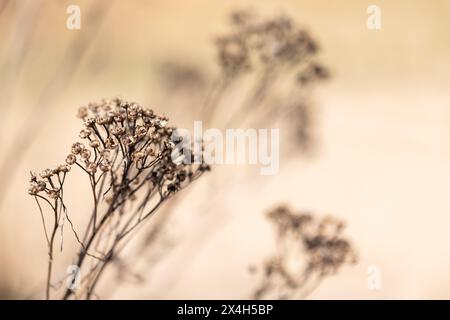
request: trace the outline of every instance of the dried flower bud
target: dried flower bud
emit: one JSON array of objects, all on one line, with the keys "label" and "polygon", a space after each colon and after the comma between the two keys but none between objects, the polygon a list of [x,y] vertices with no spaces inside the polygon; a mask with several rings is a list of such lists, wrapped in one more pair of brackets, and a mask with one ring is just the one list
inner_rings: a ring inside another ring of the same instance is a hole
[{"label": "dried flower bud", "polygon": [[130,105],[130,103],[126,101],[121,101],[120,106],[121,107],[125,109],[129,109],[128,108]]},{"label": "dried flower bud", "polygon": [[37,178],[35,173],[31,172],[30,171],[31,176],[30,179],[30,183],[33,182],[37,182]]},{"label": "dried flower bud", "polygon": [[145,153],[143,152],[134,152],[132,155],[132,159],[133,161],[137,161],[143,159],[145,157]]},{"label": "dried flower bud", "polygon": [[164,128],[166,125],[167,124],[167,120],[164,118],[158,118],[160,119],[156,119],[153,121],[153,125],[155,125],[155,127],[160,128]]},{"label": "dried flower bud", "polygon": [[135,138],[129,134],[128,134],[124,136],[122,140],[125,145],[128,146],[129,146],[135,143]]},{"label": "dried flower bud", "polygon": [[85,160],[89,160],[89,159],[91,156],[91,151],[87,149],[83,149],[81,153],[81,158]]},{"label": "dried flower bud", "polygon": [[83,119],[88,115],[88,111],[86,107],[84,106],[83,106],[78,109],[77,117]]},{"label": "dried flower bud", "polygon": [[125,132],[125,128],[117,126],[112,128],[111,129],[111,133],[114,135],[118,136],[122,136]]},{"label": "dried flower bud", "polygon": [[135,132],[136,132],[136,136],[140,137],[138,138],[144,137],[147,133],[147,128],[143,126],[137,126]]},{"label": "dried flower bud", "polygon": [[87,162],[86,165],[86,169],[89,173],[94,174],[95,174],[97,170],[97,166],[96,163],[92,162]]},{"label": "dried flower bud", "polygon": [[155,155],[155,151],[154,150],[151,146],[147,146],[144,151],[146,155],[150,156],[154,156]]},{"label": "dried flower bud", "polygon": [[111,149],[112,150],[117,148],[117,144],[114,140],[114,139],[110,137],[111,138],[107,138],[105,142],[105,146],[107,149]]},{"label": "dried flower bud", "polygon": [[133,121],[137,119],[138,115],[138,113],[134,111],[130,111],[127,116],[128,120]]},{"label": "dried flower bud", "polygon": [[88,138],[91,134],[92,133],[91,130],[87,129],[82,129],[79,135],[80,138],[84,139]]},{"label": "dried flower bud", "polygon": [[171,150],[175,147],[175,143],[171,140],[165,142],[165,146],[166,148]]},{"label": "dried flower bud", "polygon": [[59,196],[59,191],[55,190],[51,190],[48,192],[48,196],[52,199],[57,199]]},{"label": "dried flower bud", "polygon": [[111,118],[107,116],[103,116],[105,117],[100,117],[96,118],[96,123],[100,125],[105,125],[110,123],[111,122]]},{"label": "dried flower bud", "polygon": [[92,140],[89,145],[91,145],[89,146],[95,149],[99,147],[100,146],[100,142],[99,141],[95,139],[96,140]]},{"label": "dried flower bud", "polygon": [[46,185],[45,181],[41,181],[43,180],[39,181],[36,183],[36,187],[38,190],[39,191],[44,191],[46,189]]},{"label": "dried flower bud", "polygon": [[175,183],[170,183],[169,185],[168,183],[167,190],[171,193],[175,193],[178,189],[179,187],[180,186]]},{"label": "dried flower bud", "polygon": [[187,171],[184,170],[180,171],[177,175],[177,180],[180,182],[186,181],[185,180],[187,176],[186,172]]},{"label": "dried flower bud", "polygon": [[36,186],[32,186],[28,189],[28,193],[31,195],[37,195],[39,192],[38,188]]},{"label": "dried flower bud", "polygon": [[59,172],[67,173],[68,172],[72,169],[71,168],[69,165],[60,165],[58,168]]},{"label": "dried flower bud", "polygon": [[150,118],[154,117],[154,114],[152,110],[148,109],[146,109],[145,111],[144,109],[144,114],[145,116]]},{"label": "dried flower bud", "polygon": [[45,179],[47,178],[51,178],[49,177],[53,176],[53,170],[49,169],[45,169],[45,170],[41,172],[40,176]]},{"label": "dried flower bud", "polygon": [[95,126],[96,122],[96,119],[94,118],[89,118],[85,120],[84,124],[86,127],[90,127],[90,128]]},{"label": "dried flower bud", "polygon": [[111,170],[111,166],[109,162],[107,161],[102,161],[99,166],[99,168],[102,172],[106,172]]},{"label": "dried flower bud", "polygon": [[111,151],[107,149],[103,149],[105,150],[102,150],[100,154],[105,160],[109,160],[111,157]]},{"label": "dried flower bud", "polygon": [[126,115],[120,113],[116,113],[115,117],[114,115],[114,120],[117,122],[122,122],[126,119]]},{"label": "dried flower bud", "polygon": [[76,160],[76,156],[73,154],[69,154],[66,158],[66,163],[70,165],[71,165],[75,164]]},{"label": "dried flower bud", "polygon": [[91,113],[98,114],[101,106],[99,102],[89,102],[88,104],[88,108],[93,112]]},{"label": "dried flower bud", "polygon": [[129,109],[130,112],[134,112],[136,113],[140,112],[140,108],[141,109],[137,103],[132,103]]},{"label": "dried flower bud", "polygon": [[78,142],[77,142],[73,144],[71,150],[72,154],[76,155],[81,153],[82,150],[84,150],[84,145]]},{"label": "dried flower bud", "polygon": [[167,180],[173,180],[175,176],[174,175],[173,173],[167,173],[169,174],[165,174],[167,175],[165,176]]}]

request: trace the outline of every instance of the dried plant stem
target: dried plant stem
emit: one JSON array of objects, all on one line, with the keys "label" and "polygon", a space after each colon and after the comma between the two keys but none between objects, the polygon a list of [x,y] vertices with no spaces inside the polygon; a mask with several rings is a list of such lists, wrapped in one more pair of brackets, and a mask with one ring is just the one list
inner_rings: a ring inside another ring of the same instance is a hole
[{"label": "dried plant stem", "polygon": [[[80,250],[79,254],[78,255],[78,260],[76,264],[81,270],[82,267],[86,257],[88,256],[87,254],[97,235],[99,230],[101,230],[104,224],[107,222],[110,215],[113,211],[112,212],[112,207],[113,205],[111,204],[110,208],[106,214],[104,216],[99,223],[99,224],[92,232],[86,244],[83,244],[83,246]],[[64,300],[68,299],[73,292],[70,288],[67,288],[64,294],[63,299]]]},{"label": "dried plant stem", "polygon": [[50,299],[51,277],[52,277],[53,255],[53,250],[55,238],[58,228],[58,213],[57,208],[58,204],[57,200],[55,200],[54,209],[54,223],[48,244],[48,265],[47,272],[46,293],[46,300]]},{"label": "dried plant stem", "polygon": [[118,236],[114,245],[110,250],[103,261],[97,262],[100,264],[100,268],[95,277],[93,281],[89,287],[86,298],[90,299],[103,273],[108,265],[113,261],[114,257],[120,253],[125,247],[123,244],[119,249],[117,249],[124,239],[135,229],[142,224],[139,223],[147,219],[156,212],[156,211],[164,201],[162,198],[150,211],[131,227],[129,228],[125,226],[119,236]]},{"label": "dried plant stem", "polygon": [[[115,238],[114,244],[105,257],[98,262],[101,266],[94,279],[94,283],[89,286],[87,298],[90,298],[95,287],[107,265],[109,264],[113,257],[113,254],[117,247],[121,244],[123,239],[127,237],[131,232],[137,228],[140,223],[149,218],[160,206],[164,201],[164,199],[160,199],[156,205],[145,215],[136,222],[130,226],[132,220],[130,219],[123,227],[120,233]],[[99,232],[104,226],[113,212],[114,207],[112,204],[108,212],[100,222],[98,227],[93,232],[86,245],[81,250],[79,254],[79,258],[77,262],[77,266],[81,269],[83,266],[87,253]],[[67,300],[74,291],[67,289],[63,297],[63,300]]]}]

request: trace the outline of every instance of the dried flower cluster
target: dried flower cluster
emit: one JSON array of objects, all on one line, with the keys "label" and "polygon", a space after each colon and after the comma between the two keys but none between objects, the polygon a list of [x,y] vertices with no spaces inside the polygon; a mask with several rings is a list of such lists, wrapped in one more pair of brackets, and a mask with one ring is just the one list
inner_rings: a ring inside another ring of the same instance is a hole
[{"label": "dried flower cluster", "polygon": [[344,265],[356,263],[357,258],[356,254],[350,242],[342,234],[345,225],[340,221],[330,217],[319,219],[308,213],[297,213],[285,206],[281,206],[268,213],[268,218],[275,226],[277,233],[277,253],[264,264],[262,282],[252,296],[256,299],[272,297],[284,299],[301,298],[315,288],[324,277],[334,274]]},{"label": "dried flower cluster", "polygon": [[306,30],[296,26],[290,17],[284,15],[266,19],[259,19],[249,11],[236,11],[231,14],[232,32],[217,39],[219,61],[222,69],[225,74],[233,76],[253,70],[259,64],[268,69],[287,67],[291,68],[300,66],[304,67],[298,78],[303,84],[309,81],[329,77],[326,69],[310,59],[318,52],[318,45]]},{"label": "dried flower cluster", "polygon": [[[287,14],[267,18],[258,16],[249,11],[236,11],[230,14],[230,27],[228,31],[215,37],[215,47],[220,73],[205,82],[205,68],[181,64],[175,61],[165,62],[158,70],[167,94],[166,100],[177,101],[184,106],[188,105],[195,120],[202,119],[206,125],[221,128],[246,125],[257,127],[271,126],[279,120],[293,128],[297,139],[303,147],[310,143],[308,130],[311,125],[308,96],[314,84],[329,77],[329,71],[318,60],[319,47],[316,41],[306,29],[298,25]],[[203,104],[196,94],[203,91]],[[230,105],[228,98],[232,99],[234,105]],[[246,97],[241,100],[235,97]]]},{"label": "dried flower cluster", "polygon": [[[96,262],[89,272],[89,276],[75,292],[69,289],[64,293],[64,298],[68,298],[75,293],[80,297],[90,298],[96,285],[106,266],[122,248],[123,240],[156,211],[164,201],[196,179],[210,168],[205,164],[186,164],[172,161],[171,154],[174,147],[171,137],[174,128],[167,126],[167,118],[155,115],[152,110],[142,108],[136,103],[132,103],[118,99],[113,99],[90,104],[79,109],[78,115],[84,122],[84,126],[79,135],[82,141],[73,144],[64,164],[52,169],[46,169],[39,176],[32,174],[29,194],[35,197],[41,212],[49,250],[49,267],[47,289],[47,299],[50,295],[53,248],[56,232],[62,226],[65,219],[69,221],[81,248],[75,264],[81,268],[87,258],[92,258]],[[85,234],[79,238],[69,217],[63,198],[64,184],[66,180],[66,175],[74,166],[79,168],[87,175],[93,198],[93,209]],[[48,204],[54,213],[51,233],[47,232],[46,219],[41,206],[42,201]]]},{"label": "dried flower cluster", "polygon": [[[314,83],[329,78],[329,71],[318,62],[317,56],[319,51],[319,46],[307,30],[295,24],[289,16],[284,15],[267,18],[261,18],[248,11],[236,11],[231,14],[231,26],[230,31],[216,38],[216,49],[221,72],[214,85],[208,95],[201,116],[205,121],[210,122],[215,126],[224,126],[248,124],[253,126],[262,127],[273,124],[279,120],[288,124],[293,128],[300,146],[305,147],[308,143],[309,135],[304,134],[304,128],[310,125],[310,121],[303,121],[306,117],[297,116],[309,111],[307,102],[308,94]],[[235,84],[241,80],[243,75],[249,75],[251,79],[246,99],[232,108],[222,103],[225,97],[238,95],[243,86]],[[221,106],[225,106],[225,112],[221,116]],[[283,83],[283,88],[278,87]]]}]

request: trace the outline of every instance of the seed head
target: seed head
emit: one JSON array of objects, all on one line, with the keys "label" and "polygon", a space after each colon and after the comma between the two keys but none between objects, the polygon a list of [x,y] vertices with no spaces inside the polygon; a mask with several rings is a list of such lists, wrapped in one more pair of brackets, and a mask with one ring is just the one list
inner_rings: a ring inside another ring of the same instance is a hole
[{"label": "seed head", "polygon": [[91,130],[87,129],[82,129],[79,135],[80,138],[84,139],[88,138],[91,134]]},{"label": "seed head", "polygon": [[115,127],[114,127],[110,129],[112,134],[116,136],[123,136],[121,135],[125,134],[125,128],[117,126]]},{"label": "seed head", "polygon": [[117,148],[117,144],[113,138],[111,137],[110,137],[106,139],[105,143],[105,147],[108,149],[113,150]]},{"label": "seed head", "polygon": [[68,165],[61,165],[58,167],[58,171],[61,172],[66,173],[70,171],[71,169],[72,168]]},{"label": "seed head", "polygon": [[87,149],[83,149],[81,152],[81,158],[84,160],[89,160],[91,156],[91,151]]},{"label": "seed head", "polygon": [[45,169],[45,170],[41,172],[40,176],[44,179],[49,178],[52,176],[53,176],[53,170],[49,169]]},{"label": "seed head", "polygon": [[46,185],[45,181],[39,180],[41,181],[37,181],[36,183],[36,187],[38,190],[39,191],[44,191],[46,189]]},{"label": "seed head", "polygon": [[76,156],[73,154],[69,154],[66,158],[66,162],[68,165],[72,165],[75,164],[76,160]]},{"label": "seed head", "polygon": [[77,117],[83,119],[88,116],[88,111],[87,107],[83,106],[78,109]]},{"label": "seed head", "polygon": [[99,141],[95,139],[96,140],[92,140],[89,145],[91,145],[89,146],[95,149],[99,148],[100,144],[100,142]]},{"label": "seed head", "polygon": [[111,166],[109,162],[107,161],[102,161],[99,166],[99,169],[103,172],[107,172],[111,170]]},{"label": "seed head", "polygon": [[28,193],[31,195],[37,195],[39,192],[38,188],[35,186],[30,186],[29,190],[28,188]]},{"label": "seed head", "polygon": [[48,191],[48,196],[52,199],[57,199],[59,196],[59,191],[57,190],[52,190]]},{"label": "seed head", "polygon": [[144,158],[145,157],[145,153],[143,152],[134,152],[132,155],[133,162],[134,161],[136,162]]},{"label": "seed head", "polygon": [[81,143],[77,142],[73,144],[71,150],[72,154],[76,155],[80,154],[83,149],[84,151],[84,145]]},{"label": "seed head", "polygon": [[124,144],[124,145],[129,146],[130,146],[135,143],[136,140],[135,139],[132,135],[128,134],[124,136],[122,140]]},{"label": "seed head", "polygon": [[95,174],[97,170],[97,166],[96,163],[92,162],[87,162],[86,165],[86,170],[91,174]]}]

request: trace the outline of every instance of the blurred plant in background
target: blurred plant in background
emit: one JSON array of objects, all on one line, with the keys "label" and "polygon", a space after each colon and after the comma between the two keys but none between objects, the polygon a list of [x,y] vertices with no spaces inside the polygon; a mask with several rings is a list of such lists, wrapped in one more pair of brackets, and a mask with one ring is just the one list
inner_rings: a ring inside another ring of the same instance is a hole
[{"label": "blurred plant in background", "polygon": [[[304,298],[322,282],[325,277],[333,275],[344,265],[356,263],[357,257],[352,245],[342,234],[344,227],[343,222],[331,217],[320,219],[309,213],[296,212],[286,206],[280,206],[268,212],[267,216],[274,226],[276,230],[277,249],[275,255],[266,261],[260,270],[261,283],[253,294],[253,299],[297,299]],[[253,267],[251,271],[256,271]]]},{"label": "blurred plant in background", "polygon": [[[206,76],[200,67],[184,65],[176,61],[164,62],[159,71],[168,96],[175,100],[177,95],[188,91],[197,99],[191,99],[187,96],[178,99],[178,108],[182,105],[192,111],[191,117],[202,120],[207,125],[221,128],[243,126],[262,127],[273,126],[279,121],[291,121],[291,125],[297,128],[309,126],[303,120],[310,111],[306,106],[309,102],[308,98],[317,82],[329,78],[329,72],[318,60],[319,46],[307,30],[296,25],[290,17],[283,15],[270,18],[259,18],[251,11],[236,11],[230,14],[230,31],[223,35],[217,36],[214,42],[219,70],[216,76]],[[307,135],[301,134],[296,137],[306,150],[309,141]],[[200,89],[203,93],[203,102],[199,104],[196,94]],[[292,120],[292,114],[297,116]]]}]

